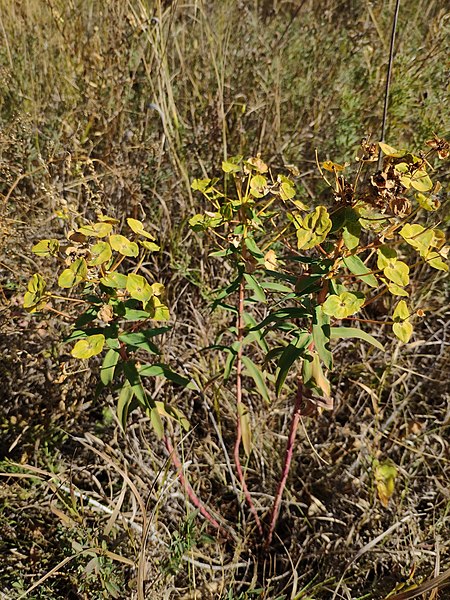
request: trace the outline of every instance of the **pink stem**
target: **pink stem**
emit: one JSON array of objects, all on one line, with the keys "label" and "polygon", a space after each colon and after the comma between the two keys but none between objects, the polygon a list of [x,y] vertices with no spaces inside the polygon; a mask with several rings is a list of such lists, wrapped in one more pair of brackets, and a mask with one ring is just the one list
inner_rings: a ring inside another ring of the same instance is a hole
[{"label": "pink stem", "polygon": [[236,403],[237,409],[236,432],[236,439],[234,449],[234,458],[238,476],[246,501],[254,517],[260,535],[263,535],[263,529],[258,515],[245,481],[239,455],[240,445],[242,437],[241,420],[242,392],[242,352],[243,354],[242,344],[244,329],[243,315],[244,309],[245,283],[242,279],[239,289],[238,312],[238,321],[237,323],[239,348],[238,349],[236,363]]},{"label": "pink stem", "polygon": [[178,471],[178,476],[183,487],[192,503],[209,523],[224,534],[228,536],[228,534],[212,515],[209,512],[203,505],[198,497],[190,485],[186,480],[183,473],[183,467],[175,451],[169,438],[166,435],[163,440],[168,451],[172,462]]},{"label": "pink stem", "polygon": [[272,541],[273,535],[277,522],[279,514],[282,497],[289,473],[292,460],[295,439],[301,415],[301,408],[303,396],[302,391],[302,383],[299,381],[293,413],[291,422],[289,435],[286,450],[282,474],[277,490],[271,514],[270,521],[269,532],[266,540],[265,547],[268,548]]}]

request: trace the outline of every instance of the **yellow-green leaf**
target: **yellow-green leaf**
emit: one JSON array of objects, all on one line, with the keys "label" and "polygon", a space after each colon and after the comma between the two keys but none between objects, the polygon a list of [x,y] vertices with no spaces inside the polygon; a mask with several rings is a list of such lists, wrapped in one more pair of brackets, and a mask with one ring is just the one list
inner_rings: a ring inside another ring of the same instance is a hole
[{"label": "yellow-green leaf", "polygon": [[395,157],[399,158],[404,156],[405,155],[405,151],[400,151],[387,144],[383,142],[379,142],[379,146],[384,154],[387,156],[391,157]]},{"label": "yellow-green leaf", "polygon": [[115,234],[110,236],[109,240],[112,248],[116,251],[125,256],[132,257],[137,257],[139,253],[139,249],[137,244],[129,240],[124,236],[119,234]]},{"label": "yellow-green leaf", "polygon": [[42,298],[45,292],[46,287],[46,283],[43,277],[38,273],[32,276],[28,282],[27,291],[24,295],[23,305],[27,312],[31,313],[36,311],[43,306]]},{"label": "yellow-green leaf", "polygon": [[310,249],[323,242],[326,238],[332,226],[332,222],[325,206],[319,206],[315,208],[314,212],[307,214],[298,224],[297,234],[298,248],[301,249]]},{"label": "yellow-green leaf", "polygon": [[423,256],[426,254],[433,242],[434,237],[434,233],[432,229],[425,229],[421,224],[412,224],[406,223],[399,232],[399,234],[405,241],[419,252]]},{"label": "yellow-green leaf", "polygon": [[112,224],[104,221],[105,222],[99,222],[92,224],[84,226],[78,229],[77,233],[89,237],[96,237],[100,238],[105,237],[110,234],[112,228]]},{"label": "yellow-green leaf", "polygon": [[339,295],[330,295],[322,306],[323,312],[328,315],[340,319],[342,319],[358,312],[366,300],[363,295],[359,293],[344,292]]},{"label": "yellow-green leaf", "polygon": [[86,278],[87,274],[87,264],[84,258],[78,258],[71,264],[69,268],[65,269],[60,275],[58,281],[58,285],[63,288],[70,288],[75,286],[82,282]]},{"label": "yellow-green leaf", "polygon": [[331,172],[335,172],[342,171],[346,168],[344,165],[337,164],[330,160],[329,160],[322,162],[321,166],[326,170]]},{"label": "yellow-green leaf", "polygon": [[56,256],[59,250],[60,246],[58,240],[54,239],[44,239],[35,244],[32,249],[33,253],[39,256],[47,256],[49,255]]},{"label": "yellow-green leaf", "polygon": [[390,499],[394,493],[395,487],[395,482],[398,472],[396,466],[390,461],[386,461],[382,463],[376,461],[375,465],[374,476],[377,488],[378,496],[383,506],[387,507]]},{"label": "yellow-green leaf", "polygon": [[154,293],[152,287],[146,280],[143,276],[131,273],[133,274],[128,274],[126,288],[132,298],[136,299],[143,302],[148,302]]},{"label": "yellow-green leaf", "polygon": [[149,311],[150,316],[153,320],[160,321],[166,321],[170,319],[170,313],[169,308],[158,298],[159,297],[155,295],[150,298],[149,302],[145,305],[144,310]]},{"label": "yellow-green leaf", "polygon": [[394,311],[393,315],[393,319],[396,320],[403,320],[407,319],[410,315],[410,313],[406,303],[404,300],[401,300],[397,305]]},{"label": "yellow-green leaf", "polygon": [[250,180],[250,185],[251,195],[256,198],[260,198],[267,194],[267,179],[262,175],[259,174],[254,176]]},{"label": "yellow-green leaf", "polygon": [[[296,192],[294,187],[291,183],[287,181],[283,181],[280,186],[280,198],[284,201],[290,200],[291,199],[295,197]],[[297,201],[301,204],[302,208],[302,209],[306,210],[306,208],[304,204],[299,201]]]},{"label": "yellow-green leaf", "polygon": [[146,231],[142,222],[138,220],[131,218],[127,218],[127,223],[134,233],[141,235],[150,239],[150,240],[154,240],[155,239],[153,235]]},{"label": "yellow-green leaf", "polygon": [[417,169],[413,174],[411,178],[411,186],[416,190],[420,192],[425,192],[430,190],[434,187],[431,179],[427,173],[425,169]]},{"label": "yellow-green leaf", "polygon": [[163,284],[156,282],[151,285],[153,292],[154,295],[157,296],[163,296],[165,292],[165,287]]},{"label": "yellow-green leaf", "polygon": [[404,286],[408,285],[409,281],[409,266],[401,260],[396,260],[392,263],[385,267],[383,271],[385,276],[391,281],[395,283],[400,286]]},{"label": "yellow-green leaf", "polygon": [[160,250],[160,246],[153,242],[139,240],[139,243],[147,250],[151,252],[155,252]]},{"label": "yellow-green leaf", "polygon": [[384,245],[377,250],[377,265],[380,270],[384,270],[387,267],[393,267],[397,259],[397,255],[396,251],[388,246]]},{"label": "yellow-green leaf", "polygon": [[229,161],[223,161],[222,164],[222,170],[226,173],[236,173],[240,171],[240,167],[239,165]]},{"label": "yellow-green leaf", "polygon": [[105,336],[102,334],[96,334],[83,339],[78,341],[75,345],[71,352],[72,356],[76,358],[83,359],[88,359],[92,357],[101,353],[103,349],[105,342]]},{"label": "yellow-green leaf", "polygon": [[92,246],[90,250],[91,258],[89,262],[89,266],[98,266],[107,262],[111,259],[112,253],[111,247],[107,241],[101,241],[96,244]]},{"label": "yellow-green leaf", "polygon": [[390,281],[384,280],[383,280],[387,287],[390,293],[394,296],[402,296],[407,297],[409,296],[408,292],[398,285]]},{"label": "yellow-green leaf", "polygon": [[112,288],[117,289],[126,289],[127,283],[127,276],[121,273],[114,271],[106,274],[100,281],[104,286]]},{"label": "yellow-green leaf", "polygon": [[439,209],[441,203],[437,198],[432,195],[427,196],[422,193],[417,193],[416,198],[420,207],[426,210],[431,212],[435,211]]},{"label": "yellow-green leaf", "polygon": [[447,272],[449,271],[449,267],[447,263],[445,263],[439,255],[435,256],[434,257],[434,252],[432,256],[432,257],[426,259],[427,263],[433,268],[443,271]]},{"label": "yellow-green leaf", "polygon": [[402,322],[393,324],[393,331],[397,338],[404,343],[408,343],[410,339],[413,332],[413,327],[411,323],[407,321]]}]

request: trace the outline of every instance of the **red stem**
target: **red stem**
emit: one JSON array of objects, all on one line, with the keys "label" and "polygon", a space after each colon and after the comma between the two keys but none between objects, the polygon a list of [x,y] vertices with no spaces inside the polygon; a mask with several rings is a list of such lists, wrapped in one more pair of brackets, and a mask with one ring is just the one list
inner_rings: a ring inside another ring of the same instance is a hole
[{"label": "red stem", "polygon": [[292,460],[295,439],[301,415],[301,408],[303,396],[302,391],[302,383],[299,381],[293,413],[290,428],[284,461],[282,474],[275,497],[270,520],[269,532],[265,544],[266,550],[271,543],[274,531],[277,523],[282,497],[286,484]]},{"label": "red stem", "polygon": [[170,440],[167,436],[164,436],[163,440],[171,460],[178,472],[178,476],[185,491],[192,503],[199,511],[205,519],[207,519],[211,525],[227,536],[229,535],[203,505],[198,497],[190,485],[186,480],[183,473],[183,467]]},{"label": "red stem", "polygon": [[263,535],[263,529],[258,515],[245,481],[239,455],[240,445],[242,436],[241,421],[240,415],[242,414],[240,408],[242,405],[242,343],[244,331],[244,325],[243,316],[244,308],[245,286],[244,280],[242,280],[239,288],[238,311],[238,320],[237,324],[238,334],[238,341],[239,345],[236,362],[236,404],[237,408],[236,431],[236,439],[234,449],[234,459],[239,480],[247,503],[254,517],[260,535]]}]

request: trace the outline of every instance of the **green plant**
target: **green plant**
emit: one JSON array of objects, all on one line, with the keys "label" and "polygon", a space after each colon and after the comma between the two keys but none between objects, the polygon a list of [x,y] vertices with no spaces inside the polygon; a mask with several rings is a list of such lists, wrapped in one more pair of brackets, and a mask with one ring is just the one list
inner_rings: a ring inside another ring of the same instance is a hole
[{"label": "green plant", "polygon": [[[263,529],[245,482],[239,456],[241,441],[248,457],[252,448],[249,413],[242,400],[242,379],[244,369],[265,401],[269,401],[268,380],[274,363],[274,390],[280,395],[296,362],[301,360],[301,375],[297,375],[297,390],[283,469],[271,513],[266,545],[271,543],[290,466],[296,433],[301,415],[309,415],[319,408],[331,409],[333,404],[327,372],[333,369],[332,338],[357,338],[383,350],[380,341],[361,328],[341,326],[346,321],[390,326],[400,342],[408,343],[413,331],[412,320],[425,314],[420,308],[413,315],[406,301],[410,270],[423,262],[435,269],[447,271],[445,234],[435,226],[421,224],[421,211],[433,212],[440,207],[436,195],[440,186],[433,183],[429,174],[433,154],[444,160],[449,154],[449,143],[436,137],[428,142],[429,150],[418,155],[380,143],[363,142],[351,180],[347,173],[349,166],[326,161],[317,165],[330,190],[331,204],[308,207],[297,197],[294,178],[273,173],[259,157],[244,160],[241,155],[222,162],[223,180],[207,178],[193,181],[192,187],[203,194],[214,209],[191,217],[190,224],[195,231],[208,231],[214,238],[219,249],[210,255],[231,262],[236,278],[218,294],[214,306],[233,312],[237,324],[230,329],[236,340],[229,347],[217,346],[228,354],[223,376],[227,381],[234,366],[236,375],[236,440],[234,454],[237,472],[246,498],[261,535]],[[358,315],[378,298],[388,294],[398,300],[390,320],[375,321]],[[250,356],[255,342],[266,355],[261,368]],[[382,169],[372,174],[369,167],[383,152]],[[413,266],[407,265],[408,247],[416,251]],[[254,309],[259,306],[263,307],[265,316]],[[324,172],[333,174],[331,182]]]},{"label": "green plant", "polygon": [[[73,323],[72,331],[65,341],[76,343],[70,352],[75,359],[86,360],[104,353],[100,374],[101,385],[108,386],[119,380],[119,393],[117,407],[118,417],[124,428],[130,411],[139,406],[147,412],[159,439],[163,438],[164,430],[161,418],[174,418],[187,428],[188,424],[180,411],[153,399],[146,390],[142,382],[143,378],[161,376],[179,385],[187,385],[190,381],[176,374],[161,362],[146,362],[148,357],[157,357],[162,353],[155,343],[170,327],[154,325],[169,320],[169,309],[165,303],[165,290],[162,284],[151,280],[151,275],[145,270],[147,277],[139,274],[146,255],[159,250],[153,236],[145,230],[141,221],[128,217],[127,224],[132,233],[129,237],[113,232],[118,220],[99,214],[97,222],[82,226],[76,231],[69,232],[64,243],[54,239],[42,239],[32,249],[36,255],[56,259],[61,269],[56,285],[67,295],[61,295],[52,291],[40,273],[33,274],[24,297],[24,308],[31,313],[50,310]],[[118,269],[126,261],[136,261],[126,274]],[[63,302],[70,313],[62,313],[56,306]]]}]

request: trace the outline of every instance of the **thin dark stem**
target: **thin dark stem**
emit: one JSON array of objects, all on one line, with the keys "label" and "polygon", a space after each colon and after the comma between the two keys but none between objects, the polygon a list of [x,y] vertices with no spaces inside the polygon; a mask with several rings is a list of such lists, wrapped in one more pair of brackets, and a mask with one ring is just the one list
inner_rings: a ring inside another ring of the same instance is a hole
[{"label": "thin dark stem", "polygon": [[254,517],[260,535],[263,534],[262,526],[245,481],[239,454],[242,435],[241,419],[242,395],[242,343],[244,332],[244,322],[243,317],[244,309],[245,283],[242,279],[239,289],[238,310],[238,321],[237,323],[239,347],[236,360],[236,406],[237,410],[236,423],[236,439],[234,449],[234,457],[238,478],[248,505]]},{"label": "thin dark stem", "polygon": [[[396,0],[396,3],[392,29],[390,43],[390,48],[389,59],[385,90],[383,116],[381,134],[382,143],[385,139],[387,124],[387,119],[389,99],[391,77],[393,64],[395,41],[400,4],[400,0]],[[377,166],[377,170],[381,169],[382,152],[380,149]]]},{"label": "thin dark stem", "polygon": [[276,526],[280,509],[282,497],[286,484],[291,465],[295,440],[301,415],[301,408],[303,397],[302,383],[299,381],[292,417],[288,439],[283,467],[282,476],[279,483],[274,502],[270,519],[269,532],[265,544],[266,549],[270,546],[273,536],[274,531]]}]

